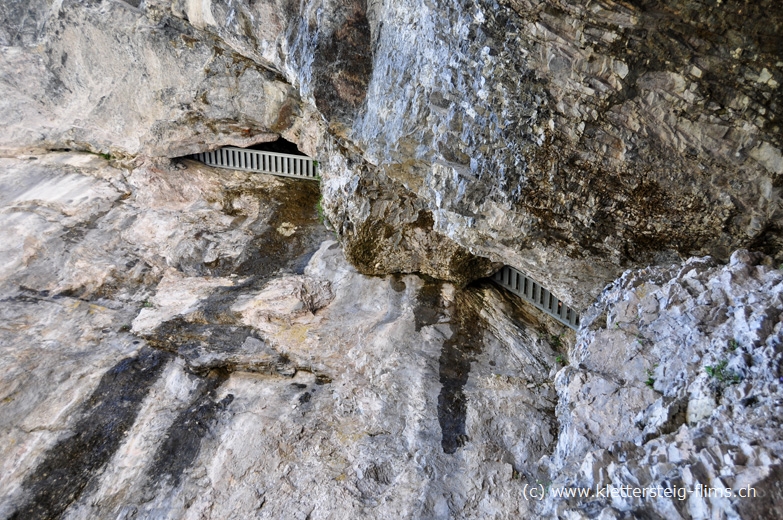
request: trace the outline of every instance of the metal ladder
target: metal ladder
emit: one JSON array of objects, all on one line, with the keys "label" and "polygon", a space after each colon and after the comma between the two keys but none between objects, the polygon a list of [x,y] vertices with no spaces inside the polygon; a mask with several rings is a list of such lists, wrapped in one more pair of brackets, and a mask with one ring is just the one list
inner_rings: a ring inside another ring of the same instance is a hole
[{"label": "metal ladder", "polygon": [[510,266],[505,266],[492,276],[492,280],[501,286],[524,299],[560,322],[575,330],[579,328],[579,317],[578,313],[532,279],[520,271]]},{"label": "metal ladder", "polygon": [[231,147],[225,147],[209,152],[200,153],[190,156],[210,166],[239,170],[266,173],[282,176],[302,179],[319,180],[316,171],[316,162],[311,158],[303,156]]}]

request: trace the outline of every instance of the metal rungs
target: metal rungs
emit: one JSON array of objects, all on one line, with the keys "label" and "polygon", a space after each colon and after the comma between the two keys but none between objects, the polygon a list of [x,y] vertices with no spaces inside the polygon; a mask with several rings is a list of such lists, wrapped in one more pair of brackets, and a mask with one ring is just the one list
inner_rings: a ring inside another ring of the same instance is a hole
[{"label": "metal rungs", "polygon": [[579,314],[560,300],[534,280],[518,270],[510,266],[505,266],[491,277],[497,284],[505,288],[572,329],[577,330],[579,326]]},{"label": "metal rungs", "polygon": [[195,154],[191,157],[211,166],[239,170],[273,174],[273,175],[312,180],[319,180],[316,171],[316,162],[308,157],[288,154],[230,147],[225,147],[217,150]]}]

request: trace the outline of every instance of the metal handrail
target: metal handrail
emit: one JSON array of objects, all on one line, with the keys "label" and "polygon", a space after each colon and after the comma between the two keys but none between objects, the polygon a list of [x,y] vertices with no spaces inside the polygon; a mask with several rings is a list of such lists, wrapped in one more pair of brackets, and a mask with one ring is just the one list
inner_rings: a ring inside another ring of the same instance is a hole
[{"label": "metal handrail", "polygon": [[192,156],[193,158],[211,166],[239,170],[266,173],[282,176],[302,179],[319,180],[316,171],[316,163],[311,157],[281,153],[231,147],[224,147],[213,151],[199,153]]}]

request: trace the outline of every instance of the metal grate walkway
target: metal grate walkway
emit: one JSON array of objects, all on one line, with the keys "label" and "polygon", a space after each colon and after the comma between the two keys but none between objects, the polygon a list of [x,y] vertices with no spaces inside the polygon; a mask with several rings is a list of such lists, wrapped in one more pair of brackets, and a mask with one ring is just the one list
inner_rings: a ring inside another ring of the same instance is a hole
[{"label": "metal grate walkway", "polygon": [[302,179],[319,180],[316,173],[316,162],[311,158],[303,156],[231,147],[225,147],[214,151],[195,154],[191,157],[211,166],[247,171],[266,173],[282,176]]},{"label": "metal grate walkway", "polygon": [[568,306],[539,284],[523,273],[510,266],[505,266],[492,276],[492,280],[513,293],[521,297],[560,322],[575,330],[579,328],[579,316],[576,311]]}]

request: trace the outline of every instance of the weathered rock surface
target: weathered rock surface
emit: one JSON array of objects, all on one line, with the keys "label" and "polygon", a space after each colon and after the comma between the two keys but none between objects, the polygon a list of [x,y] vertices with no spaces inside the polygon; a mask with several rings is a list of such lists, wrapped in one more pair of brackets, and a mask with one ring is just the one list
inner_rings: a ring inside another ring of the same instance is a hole
[{"label": "weathered rock surface", "polygon": [[[752,7],[683,1],[629,3],[601,2],[587,7],[581,2],[508,2],[430,3],[414,1],[377,3],[367,16],[376,21],[372,78],[367,88],[366,107],[358,116],[349,137],[366,161],[399,182],[397,191],[415,193],[432,213],[436,229],[476,254],[520,267],[576,308],[586,308],[603,286],[626,268],[708,253],[724,261],[737,246],[754,246],[778,256],[780,236],[779,179],[783,166],[781,151],[781,11],[775,2],[757,2]],[[347,174],[340,169],[325,171],[325,194],[336,222],[356,222],[360,212],[337,213],[358,206],[354,195],[338,190]],[[346,239],[363,239],[349,228]]]},{"label": "weathered rock surface", "polygon": [[122,171],[91,154],[58,153],[4,160],[2,226],[9,238],[3,251],[2,334],[0,518],[123,518],[256,517],[447,518],[458,512],[464,518],[511,518],[530,513],[517,476],[530,472],[556,441],[554,370],[556,354],[547,341],[563,329],[541,322],[488,284],[460,291],[451,285],[414,276],[366,277],[347,263],[336,241],[322,242],[328,234],[316,220],[314,184],[209,168],[192,162],[148,165]]},{"label": "weathered rock surface", "polygon": [[[348,264],[340,248],[316,220],[317,185],[211,168],[188,161],[118,169],[94,154],[56,153],[2,160],[3,173],[2,328],[0,517],[7,518],[164,518],[285,517],[428,518],[605,517],[656,515],[668,518],[779,517],[781,348],[783,274],[757,253],[736,252],[727,266],[699,257],[672,267],[626,272],[586,314],[576,340],[488,284],[464,288],[415,276],[366,277]],[[692,490],[685,498],[532,498],[528,490],[545,483],[552,489],[659,486]],[[701,496],[699,486],[725,490],[754,489],[755,497]]]},{"label": "weathered rock surface", "polygon": [[[111,154],[116,157],[178,157],[223,145],[246,146],[283,136],[311,155],[324,155],[323,142],[330,134],[345,135],[361,109],[372,70],[369,27],[363,3],[346,4],[325,14],[317,5],[305,6],[306,16],[287,3],[252,3],[227,6],[189,2],[100,3],[64,2],[51,5],[43,2],[6,5],[7,21],[3,44],[4,67],[0,85],[4,134],[0,139],[0,148],[75,149]],[[462,283],[488,275],[496,265],[474,257],[468,250],[435,230],[427,203],[393,185],[383,186],[384,195],[378,198],[375,187],[354,193],[366,211],[353,215],[355,233],[340,219],[338,232],[349,238],[350,258],[364,273],[421,272]],[[371,236],[380,226],[397,230],[380,240]],[[388,205],[400,206],[400,211],[390,211]],[[359,172],[349,169],[348,175],[355,178]],[[372,187],[374,175],[365,175]]]},{"label": "weathered rock surface", "polygon": [[176,156],[225,144],[245,145],[282,135],[321,159],[326,212],[344,244],[349,259],[364,273],[421,272],[460,283],[486,275],[494,266],[482,258],[509,263],[531,274],[566,302],[584,310],[622,270],[707,254],[725,262],[737,247],[752,247],[777,256],[780,249],[779,177],[783,171],[780,95],[782,14],[775,1],[765,0],[751,6],[677,0],[634,3],[529,2],[340,2],[203,2],[150,0],[143,2],[10,3],[4,7],[2,96],[3,147],[77,148],[123,155]]},{"label": "weathered rock surface", "polygon": [[176,157],[224,144],[243,146],[275,139],[279,133],[311,150],[319,130],[318,120],[300,100],[299,94],[279,73],[233,51],[224,42],[173,16],[159,16],[152,5],[142,10],[127,2],[11,2],[3,5],[5,35],[0,35],[3,66],[0,79],[1,119],[4,129],[0,148],[72,148],[124,156]]},{"label": "weathered rock surface", "polygon": [[[559,399],[557,410],[561,430],[551,462],[552,488],[567,486],[597,489],[626,486],[638,488],[682,488],[672,497],[596,497],[558,501],[550,496],[543,513],[574,518],[618,518],[656,515],[665,518],[780,518],[782,491],[779,478],[783,448],[781,425],[783,399],[783,274],[761,255],[737,251],[727,266],[718,265],[710,258],[694,258],[682,265],[626,273],[605,291],[589,312],[570,357],[570,365],[559,372],[555,379]],[[736,496],[750,488],[754,490],[750,499]],[[711,489],[708,495],[699,486]]]},{"label": "weathered rock surface", "polygon": [[[521,0],[340,2],[139,0],[97,2],[33,0],[0,5],[0,328],[0,518],[403,518],[762,518],[783,516],[781,483],[781,271],[780,181],[783,170],[781,107],[783,11],[771,0],[750,3],[673,0],[625,3]],[[172,158],[228,144],[246,146],[282,136],[320,160],[320,186],[211,168]],[[492,272],[498,261],[520,267],[572,306],[588,310],[574,339],[487,285],[462,286]],[[607,485],[686,490],[682,498],[595,495]],[[591,490],[590,497],[559,498],[549,491],[578,488]],[[319,223],[315,207],[321,197],[326,216],[340,243]],[[546,498],[539,502],[527,492],[539,485]]]}]

